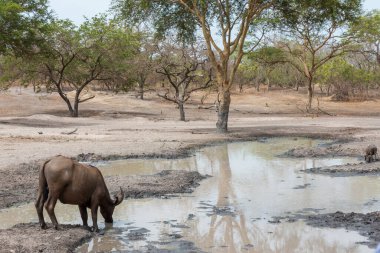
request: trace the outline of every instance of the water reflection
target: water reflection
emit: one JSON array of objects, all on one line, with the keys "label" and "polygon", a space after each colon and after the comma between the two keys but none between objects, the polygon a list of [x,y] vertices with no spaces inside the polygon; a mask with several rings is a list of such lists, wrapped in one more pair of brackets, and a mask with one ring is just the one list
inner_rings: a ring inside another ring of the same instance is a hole
[{"label": "water reflection", "polygon": [[[208,174],[213,176],[204,180],[193,194],[184,194],[177,198],[165,199],[128,199],[115,209],[114,217],[115,221],[113,228],[107,229],[105,235],[94,238],[91,242],[79,248],[77,252],[98,252],[158,249],[170,249],[176,252],[202,251],[211,252],[326,252],[373,252],[365,246],[355,244],[366,239],[354,232],[336,229],[319,229],[307,226],[302,221],[291,223],[271,223],[274,216],[282,216],[302,210],[323,209],[323,212],[334,212],[338,210],[345,212],[368,212],[380,209],[380,201],[375,201],[380,194],[380,188],[377,177],[351,177],[331,178],[326,176],[301,173],[300,170],[313,166],[331,165],[354,161],[354,159],[301,159],[281,158],[277,156],[290,148],[302,145],[306,147],[323,143],[316,140],[279,138],[269,139],[265,142],[251,142],[227,144],[201,150],[191,157],[177,160],[137,160],[119,161],[101,166],[104,175],[121,174],[155,173],[164,169],[174,169],[197,170],[202,174]],[[33,220],[37,221],[33,205],[0,212],[0,226],[6,227],[10,226],[9,220],[19,216],[16,223]],[[80,217],[76,207],[72,208],[61,205],[57,209],[57,217],[61,223],[80,223]],[[371,200],[371,205],[364,205]]]},{"label": "water reflection", "polygon": [[249,238],[246,223],[245,213],[240,210],[239,211],[238,200],[232,185],[232,172],[230,167],[229,154],[227,145],[224,145],[217,149],[218,152],[211,158],[209,157],[211,161],[214,159],[218,161],[218,167],[214,167],[214,171],[213,175],[215,175],[215,168],[218,172],[216,186],[218,187],[215,206],[212,207],[212,213],[208,232],[206,235],[196,236],[200,238],[199,243],[203,248],[210,248],[219,242],[221,246],[226,246],[226,252],[240,252],[242,245],[251,245],[252,241]]}]

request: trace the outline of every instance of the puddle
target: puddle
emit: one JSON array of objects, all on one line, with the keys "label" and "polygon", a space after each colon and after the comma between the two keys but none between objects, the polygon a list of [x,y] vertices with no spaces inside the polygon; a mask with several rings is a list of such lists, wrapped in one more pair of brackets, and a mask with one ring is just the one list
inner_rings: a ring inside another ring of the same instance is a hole
[{"label": "puddle", "polygon": [[[171,160],[156,159],[119,161],[98,165],[104,175],[120,174],[124,175],[154,173],[166,169],[198,170],[202,174],[208,174],[213,176],[203,181],[193,194],[182,194],[178,197],[167,199],[128,199],[115,209],[113,227],[106,227],[105,235],[94,238],[88,243],[78,248],[76,252],[123,251],[145,251],[156,252],[164,249],[168,252],[295,252],[374,252],[366,246],[356,244],[367,240],[355,232],[350,232],[343,229],[324,229],[311,227],[300,221],[290,223],[276,221],[274,217],[302,211],[304,213],[323,213],[339,211],[364,213],[379,210],[380,185],[377,177],[369,176],[333,178],[326,176],[303,173],[299,171],[307,168],[356,162],[354,158],[301,159],[276,157],[289,149],[298,146],[322,145],[322,141],[298,138],[276,138],[258,142],[233,143],[202,149],[193,156],[185,159]],[[16,208],[7,209],[0,212],[0,228],[6,228],[21,222],[37,221],[34,206],[31,204]],[[58,221],[62,223],[81,223],[78,207],[59,204],[56,209]],[[104,228],[102,217],[99,225]]]}]

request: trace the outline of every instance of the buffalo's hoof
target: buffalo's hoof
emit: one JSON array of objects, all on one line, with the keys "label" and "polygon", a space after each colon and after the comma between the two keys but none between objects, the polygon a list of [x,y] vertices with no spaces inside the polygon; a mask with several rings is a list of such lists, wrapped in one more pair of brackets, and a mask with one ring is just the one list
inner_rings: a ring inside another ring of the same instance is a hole
[{"label": "buffalo's hoof", "polygon": [[60,230],[58,225],[54,225],[55,230]]},{"label": "buffalo's hoof", "polygon": [[98,227],[94,227],[90,230],[95,233],[99,233],[99,228]]},{"label": "buffalo's hoof", "polygon": [[40,225],[41,229],[47,229],[47,227],[46,223],[44,223]]}]

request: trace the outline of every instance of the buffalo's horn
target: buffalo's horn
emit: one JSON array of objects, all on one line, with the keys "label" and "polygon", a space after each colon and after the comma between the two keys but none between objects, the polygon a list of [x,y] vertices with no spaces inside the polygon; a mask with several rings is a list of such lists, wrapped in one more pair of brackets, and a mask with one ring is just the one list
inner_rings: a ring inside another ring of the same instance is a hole
[{"label": "buffalo's horn", "polygon": [[115,197],[115,200],[114,205],[116,206],[120,204],[124,199],[124,193],[121,187],[120,186],[120,191],[117,195],[113,196]]}]

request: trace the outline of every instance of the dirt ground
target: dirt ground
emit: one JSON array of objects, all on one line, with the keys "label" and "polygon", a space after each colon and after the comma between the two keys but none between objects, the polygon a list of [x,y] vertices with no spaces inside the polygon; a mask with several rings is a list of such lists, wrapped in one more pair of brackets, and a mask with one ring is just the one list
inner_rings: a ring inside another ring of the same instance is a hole
[{"label": "dirt ground", "polygon": [[[320,114],[305,114],[306,95],[304,91],[278,90],[258,93],[248,89],[243,93],[233,93],[230,114],[228,134],[217,134],[215,130],[216,114],[214,104],[217,95],[211,93],[204,103],[200,103],[201,94],[196,94],[185,107],[187,122],[178,121],[179,111],[174,105],[161,100],[152,93],[146,95],[146,100],[137,99],[133,93],[115,95],[104,92],[97,92],[94,99],[80,105],[80,118],[69,118],[66,106],[57,94],[35,94],[29,89],[14,88],[0,95],[0,209],[34,200],[37,183],[37,174],[39,163],[58,154],[76,158],[81,161],[144,157],[171,157],[186,156],[199,147],[227,141],[252,140],[264,136],[291,136],[319,138],[327,138],[335,141],[329,146],[309,149],[291,148],[284,156],[362,156],[364,148],[370,144],[380,145],[380,101],[375,99],[363,102],[333,102],[328,97],[319,98]],[[194,187],[200,177],[198,174],[185,177],[190,187]],[[355,168],[372,174],[374,165],[363,164]],[[133,188],[132,192],[152,190],[154,185],[145,184],[146,189]],[[105,180],[128,184],[125,178],[109,178]],[[65,251],[70,251],[78,242],[69,240]],[[23,234],[34,233],[33,224],[29,224]],[[15,252],[37,252],[33,248],[20,250]],[[12,228],[17,240],[19,226]],[[0,243],[3,235],[10,231],[0,231]],[[180,192],[184,189],[178,187],[172,192]],[[160,177],[171,176],[165,172]]]}]

